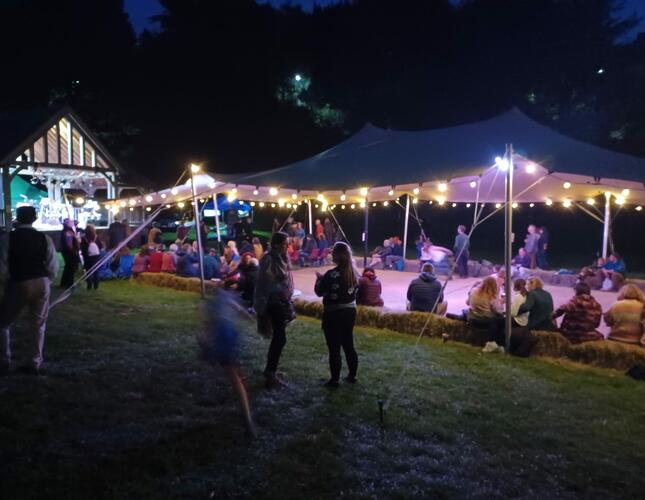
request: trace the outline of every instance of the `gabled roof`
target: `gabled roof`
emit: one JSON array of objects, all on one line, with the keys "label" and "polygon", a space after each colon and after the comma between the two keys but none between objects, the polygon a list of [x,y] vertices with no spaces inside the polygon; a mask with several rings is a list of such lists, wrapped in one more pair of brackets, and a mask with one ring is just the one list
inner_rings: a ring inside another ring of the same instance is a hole
[{"label": "gabled roof", "polygon": [[352,189],[362,186],[383,186],[436,181],[482,174],[493,164],[495,156],[503,156],[505,144],[512,143],[518,154],[541,165],[551,172],[580,175],[590,178],[645,182],[645,159],[607,150],[566,136],[534,121],[515,108],[488,120],[452,127],[419,131],[384,130],[369,124],[347,140],[319,154],[287,166],[255,174],[229,175],[215,175],[217,179],[251,185],[285,187],[304,190],[310,189],[325,190]]},{"label": "gabled roof", "polygon": [[123,171],[119,164],[100,141],[69,105],[54,109],[38,109],[27,111],[5,112],[0,114],[0,165],[12,165],[21,154],[32,146],[63,118],[69,120],[75,130],[79,131],[87,142],[99,153],[110,169],[119,172]]}]

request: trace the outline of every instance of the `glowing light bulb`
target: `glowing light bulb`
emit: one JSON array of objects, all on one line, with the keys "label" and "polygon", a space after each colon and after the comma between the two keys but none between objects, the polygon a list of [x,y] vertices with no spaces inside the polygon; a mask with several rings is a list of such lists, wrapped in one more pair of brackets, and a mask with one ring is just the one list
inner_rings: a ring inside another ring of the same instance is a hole
[{"label": "glowing light bulb", "polygon": [[296,193],[292,193],[291,198],[294,200],[296,200],[298,196]]},{"label": "glowing light bulb", "polygon": [[174,186],[171,190],[171,195],[176,196],[178,192],[177,188],[175,187]]},{"label": "glowing light bulb", "polygon": [[276,196],[278,193],[278,189],[274,187],[270,187],[269,192],[270,196]]},{"label": "glowing light bulb", "polygon": [[320,192],[317,196],[317,200],[322,202],[325,199],[323,194],[321,193]]},{"label": "glowing light bulb", "polygon": [[345,210],[344,209],[346,208],[344,204],[342,206],[341,204],[341,209]]},{"label": "glowing light bulb", "polygon": [[131,211],[134,211],[134,209],[135,208],[131,207],[130,206],[129,211],[133,212]]},{"label": "glowing light bulb", "polygon": [[286,206],[287,208],[291,208],[292,206],[292,204],[291,203],[287,203]]},{"label": "glowing light bulb", "polygon": [[343,194],[341,194],[340,199],[341,201],[345,201],[346,200],[346,196],[343,192]]},{"label": "glowing light bulb", "polygon": [[413,189],[413,193],[414,195],[418,195],[419,193],[419,188],[417,187]]},{"label": "glowing light bulb", "polygon": [[150,212],[151,211],[151,207],[146,207],[146,212]]},{"label": "glowing light bulb", "polygon": [[238,190],[235,186],[234,188],[231,189],[231,193],[236,194],[237,194]]},{"label": "glowing light bulb", "polygon": [[417,204],[418,203],[418,199],[416,197],[414,198],[413,198],[412,202],[413,204]]},{"label": "glowing light bulb", "polygon": [[616,196],[615,202],[617,205],[621,205],[625,203],[625,198],[622,196]]},{"label": "glowing light bulb", "polygon": [[496,203],[495,206],[495,208],[499,209],[500,207],[501,209],[501,203]]},{"label": "glowing light bulb", "polygon": [[565,199],[563,202],[563,207],[567,208],[571,207],[571,201],[569,199]]},{"label": "glowing light bulb", "polygon": [[383,206],[387,207],[389,204],[389,203],[387,200],[383,202]]},{"label": "glowing light bulb", "polygon": [[457,203],[452,203],[452,207],[454,208],[457,207]]},{"label": "glowing light bulb", "polygon": [[78,197],[74,199],[76,200],[74,200],[77,205],[83,205],[85,203],[85,199],[81,196]]},{"label": "glowing light bulb", "polygon": [[595,199],[593,198],[588,198],[586,202],[589,205],[594,205],[595,203]]},{"label": "glowing light bulb", "polygon": [[199,165],[195,164],[191,164],[190,168],[192,173],[198,173],[201,169],[201,167]]},{"label": "glowing light bulb", "polygon": [[507,171],[509,167],[509,163],[507,159],[499,156],[495,158],[495,164],[499,169],[503,171]]},{"label": "glowing light bulb", "polygon": [[264,202],[260,202],[259,205],[260,208],[262,208],[266,205],[265,204]]},{"label": "glowing light bulb", "polygon": [[360,189],[360,195],[364,197],[368,195],[368,189],[367,187],[363,187],[361,188]]},{"label": "glowing light bulb", "polygon": [[351,204],[350,207],[351,209],[355,209],[355,204]]},{"label": "glowing light bulb", "polygon": [[640,211],[638,212],[642,211],[643,207],[639,205],[638,207],[637,205],[636,209],[635,207],[636,211]]},{"label": "glowing light bulb", "polygon": [[518,204],[519,203],[516,202],[512,203],[512,208],[516,209],[517,207],[518,209]]},{"label": "glowing light bulb", "polygon": [[446,200],[444,196],[441,196],[437,197],[437,203],[441,206],[443,206],[444,205]]},{"label": "glowing light bulb", "polygon": [[271,203],[271,207],[274,208],[276,207],[276,204],[275,203]]},{"label": "glowing light bulb", "polygon": [[320,206],[317,204],[315,204],[314,207],[317,208]]},{"label": "glowing light bulb", "polygon": [[130,199],[128,203],[129,203],[130,206],[134,206],[136,204],[136,200],[132,199]]},{"label": "glowing light bulb", "polygon": [[283,199],[279,199],[281,200],[278,200],[278,206],[282,208],[283,207],[285,206],[285,201]]},{"label": "glowing light bulb", "polygon": [[216,182],[214,181],[210,181],[208,185],[209,189],[214,189],[216,186]]},{"label": "glowing light bulb", "polygon": [[115,206],[113,206],[112,209],[112,213],[114,214],[118,214],[120,209],[119,207]]},{"label": "glowing light bulb", "polygon": [[441,192],[445,192],[447,189],[447,184],[445,183],[439,183],[438,186],[438,191]]},{"label": "glowing light bulb", "polygon": [[228,194],[227,197],[227,201],[230,203],[234,201],[235,200],[235,196],[232,194]]},{"label": "glowing light bulb", "polygon": [[170,204],[166,204],[165,206],[167,209],[171,208],[171,205]]},{"label": "glowing light bulb", "polygon": [[250,206],[255,207],[256,204],[255,201],[251,201],[250,204]]},{"label": "glowing light bulb", "polygon": [[394,195],[394,191],[395,190],[391,189],[388,191],[388,195],[390,196],[393,196]]},{"label": "glowing light bulb", "polygon": [[630,189],[629,189],[626,188],[621,191],[621,195],[625,198],[627,198],[630,194]]},{"label": "glowing light bulb", "polygon": [[471,206],[470,202],[469,204],[468,202],[466,205],[466,208],[470,208]]},{"label": "glowing light bulb", "polygon": [[145,198],[146,202],[150,203],[151,202],[153,201],[153,197],[151,195],[147,195]]},{"label": "glowing light bulb", "polygon": [[547,199],[545,203],[547,207],[548,206],[552,206],[553,202],[551,199]]},{"label": "glowing light bulb", "polygon": [[164,193],[163,193],[159,196],[163,199],[165,199],[167,195]]},{"label": "glowing light bulb", "polygon": [[366,204],[366,202],[365,201],[361,201],[359,206],[362,208],[365,208]]},{"label": "glowing light bulb", "polygon": [[123,208],[126,206],[126,202],[124,201],[120,201],[119,204],[120,207]]},{"label": "glowing light bulb", "polygon": [[563,188],[568,190],[569,189],[571,188],[571,183],[567,181],[563,183]]},{"label": "glowing light bulb", "polygon": [[531,208],[532,208],[536,205],[534,203],[530,203],[529,206]]},{"label": "glowing light bulb", "polygon": [[477,182],[473,180],[469,184],[470,188],[474,188],[473,189],[477,187]]},{"label": "glowing light bulb", "polygon": [[375,203],[374,201],[372,204],[372,207],[376,207],[377,205],[376,201]]},{"label": "glowing light bulb", "polygon": [[177,206],[180,208],[184,208],[185,204],[184,202],[178,202]]},{"label": "glowing light bulb", "polygon": [[536,169],[536,168],[535,164],[531,163],[530,163],[526,165],[525,169],[526,173],[532,174],[535,173]]}]

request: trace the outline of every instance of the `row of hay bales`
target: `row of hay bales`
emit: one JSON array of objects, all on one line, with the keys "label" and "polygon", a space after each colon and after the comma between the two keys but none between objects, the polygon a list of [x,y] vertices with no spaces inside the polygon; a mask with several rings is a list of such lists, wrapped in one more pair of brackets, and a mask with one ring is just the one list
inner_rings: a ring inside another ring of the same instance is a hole
[{"label": "row of hay bales", "polygon": [[[538,339],[530,354],[558,358],[567,358],[574,361],[605,368],[610,368],[624,371],[636,365],[645,365],[645,348],[611,341],[598,341],[579,344],[572,344],[559,333],[549,332],[533,332]],[[440,338],[445,334],[452,340],[480,346],[484,341],[479,332],[470,329],[465,322],[454,320],[428,313],[414,312],[393,312],[370,307],[358,306],[357,311],[357,325],[385,329],[418,336],[425,325],[424,336]],[[139,283],[198,293],[200,292],[200,281],[195,278],[183,278],[163,273],[142,273],[137,279]],[[294,302],[297,314],[320,319],[323,311],[322,303],[297,299]],[[212,282],[206,282],[207,292],[214,290],[218,286]]]}]

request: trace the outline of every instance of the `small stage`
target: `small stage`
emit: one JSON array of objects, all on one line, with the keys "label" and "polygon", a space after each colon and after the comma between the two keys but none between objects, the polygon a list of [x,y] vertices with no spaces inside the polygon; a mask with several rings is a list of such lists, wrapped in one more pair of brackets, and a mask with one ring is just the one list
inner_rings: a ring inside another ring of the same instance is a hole
[{"label": "small stage", "polygon": [[[384,309],[403,312],[406,308],[406,297],[408,285],[419,274],[410,272],[402,272],[390,270],[377,270],[377,275],[382,285],[382,296],[385,304]],[[463,309],[467,308],[466,303],[467,295],[472,286],[483,278],[472,278],[462,279],[456,278],[448,282],[444,294],[445,299],[448,303],[448,312],[456,314],[461,313]],[[299,298],[311,301],[317,301],[322,300],[315,295],[313,290],[317,272],[324,273],[331,267],[294,268],[293,274],[296,287],[302,294]],[[550,285],[545,285],[545,289],[552,294],[555,308],[567,302],[573,295],[573,288]],[[616,301],[617,292],[592,291],[592,294],[601,305],[604,313]],[[610,330],[602,321],[599,330],[606,336]],[[444,283],[445,276],[438,276],[439,282]]]}]

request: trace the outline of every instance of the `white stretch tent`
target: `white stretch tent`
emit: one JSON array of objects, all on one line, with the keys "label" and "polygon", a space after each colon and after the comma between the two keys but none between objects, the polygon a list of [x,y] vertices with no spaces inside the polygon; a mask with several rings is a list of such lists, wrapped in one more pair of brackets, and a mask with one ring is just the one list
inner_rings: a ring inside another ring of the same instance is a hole
[{"label": "white stretch tent", "polygon": [[[430,200],[439,204],[459,202],[505,203],[505,175],[499,173],[505,162],[496,160],[504,155],[504,145],[511,142],[516,150],[511,161],[514,166],[513,201],[517,203],[536,203],[576,205],[605,224],[603,253],[607,252],[611,204],[638,206],[645,203],[645,159],[606,150],[565,136],[532,120],[516,108],[488,120],[447,128],[422,131],[395,131],[380,129],[369,124],[344,142],[310,158],[274,170],[249,174],[199,174],[194,177],[197,196],[202,198],[222,192],[233,198],[275,204],[281,206],[313,200],[330,209],[339,204],[354,204],[356,208],[368,209],[372,202],[386,202],[407,194],[407,200]],[[113,207],[178,203],[192,197],[189,181],[184,184],[144,196],[112,202]],[[604,198],[606,202],[604,214],[595,207]]]}]

